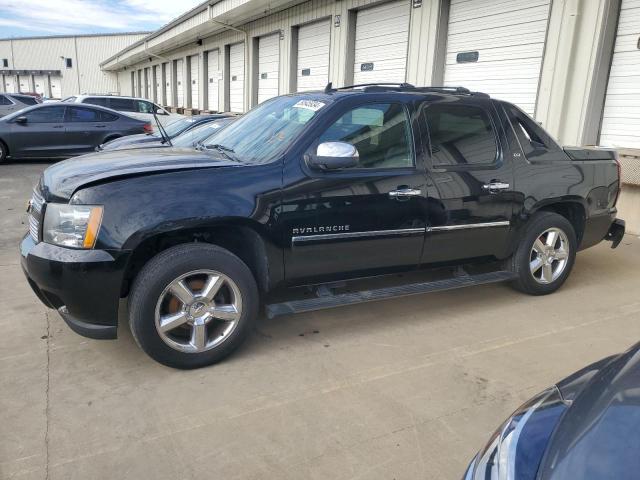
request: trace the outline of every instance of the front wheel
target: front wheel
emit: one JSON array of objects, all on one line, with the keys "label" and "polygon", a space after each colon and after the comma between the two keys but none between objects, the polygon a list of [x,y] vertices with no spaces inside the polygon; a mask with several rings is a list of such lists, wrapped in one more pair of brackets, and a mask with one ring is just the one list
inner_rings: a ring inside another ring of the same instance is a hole
[{"label": "front wheel", "polygon": [[532,295],[544,295],[556,291],[566,280],[570,273],[574,263],[577,247],[577,243],[575,231],[571,223],[564,217],[558,214],[550,212],[541,212],[534,215],[526,227],[518,248],[510,260],[510,267],[518,276],[513,285],[519,290]]},{"label": "front wheel", "polygon": [[0,142],[0,164],[5,162],[7,158],[8,154],[8,150],[5,144],[1,141]]},{"label": "front wheel", "polygon": [[129,320],[132,333],[140,347],[154,359],[168,366],[186,369],[210,365],[222,359],[238,347],[247,336],[257,315],[259,299],[256,283],[248,267],[237,257],[230,252],[214,245],[196,244],[175,246],[159,254],[146,264],[135,280],[130,298]]}]

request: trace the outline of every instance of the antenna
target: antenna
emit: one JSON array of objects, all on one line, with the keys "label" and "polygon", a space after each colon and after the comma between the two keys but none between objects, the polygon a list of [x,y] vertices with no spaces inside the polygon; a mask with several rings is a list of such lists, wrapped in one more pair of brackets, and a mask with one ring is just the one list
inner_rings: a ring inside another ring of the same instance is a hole
[{"label": "antenna", "polygon": [[326,86],[324,90],[325,95],[326,94],[330,93],[334,90],[332,86],[332,82],[329,82]]}]

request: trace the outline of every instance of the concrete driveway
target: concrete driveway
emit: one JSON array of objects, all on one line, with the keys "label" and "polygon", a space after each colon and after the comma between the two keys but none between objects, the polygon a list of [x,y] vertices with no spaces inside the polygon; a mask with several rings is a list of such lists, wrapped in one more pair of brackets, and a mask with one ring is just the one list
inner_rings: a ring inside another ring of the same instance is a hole
[{"label": "concrete driveway", "polygon": [[587,363],[625,349],[640,339],[640,240],[628,236],[615,252],[606,243],[580,254],[572,276],[558,294],[535,298],[518,293],[501,284],[394,300],[260,322],[251,339],[235,355],[219,365],[195,371],[175,371],[151,361],[136,346],[124,322],[117,341],[93,341],[74,334],[54,311],[45,309],[30,290],[20,270],[17,245],[26,230],[24,208],[44,164],[0,165],[0,295],[2,335],[0,339],[0,478],[25,479],[177,479],[200,478],[237,479],[459,479],[469,460],[503,419],[525,399]]}]

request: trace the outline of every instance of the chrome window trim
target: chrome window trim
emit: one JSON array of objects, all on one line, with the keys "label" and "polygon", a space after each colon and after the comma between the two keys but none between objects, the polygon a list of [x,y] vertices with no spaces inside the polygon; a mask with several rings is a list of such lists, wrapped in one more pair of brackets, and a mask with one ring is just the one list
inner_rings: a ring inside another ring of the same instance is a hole
[{"label": "chrome window trim", "polygon": [[352,238],[356,238],[373,237],[395,235],[404,235],[421,234],[429,232],[449,231],[456,230],[481,228],[506,227],[510,225],[510,221],[500,221],[496,222],[488,222],[469,224],[429,227],[402,229],[378,230],[373,231],[347,232],[328,234],[324,234],[300,236],[292,236],[292,244],[296,244],[317,241]]},{"label": "chrome window trim", "polygon": [[455,225],[428,227],[427,231],[434,231],[432,232],[442,231],[446,231],[466,229],[482,228],[501,227],[510,225],[510,221],[499,221],[497,222],[488,222],[468,224]]},{"label": "chrome window trim", "polygon": [[353,232],[347,232],[331,234],[325,234],[302,236],[292,236],[292,243],[303,243],[313,241],[331,240],[335,239],[354,238],[370,237],[392,235],[421,234],[425,233],[426,228],[422,227],[423,228],[398,229],[384,230]]}]

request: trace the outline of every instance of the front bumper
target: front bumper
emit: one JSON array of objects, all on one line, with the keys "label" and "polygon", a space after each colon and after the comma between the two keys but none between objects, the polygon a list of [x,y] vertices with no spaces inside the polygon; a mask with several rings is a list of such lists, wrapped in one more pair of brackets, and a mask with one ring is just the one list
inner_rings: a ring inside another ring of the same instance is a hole
[{"label": "front bumper", "polygon": [[25,235],[20,246],[22,268],[33,291],[46,306],[57,309],[67,324],[76,332],[89,338],[110,339],[117,337],[118,310],[122,281],[129,253],[98,250],[79,250],[66,248],[44,243],[35,243],[30,235]]}]

